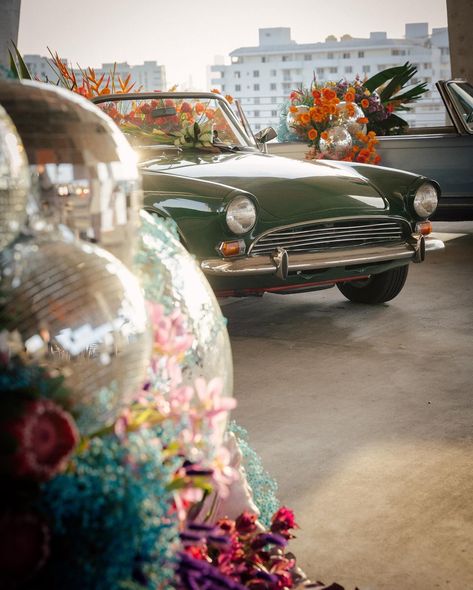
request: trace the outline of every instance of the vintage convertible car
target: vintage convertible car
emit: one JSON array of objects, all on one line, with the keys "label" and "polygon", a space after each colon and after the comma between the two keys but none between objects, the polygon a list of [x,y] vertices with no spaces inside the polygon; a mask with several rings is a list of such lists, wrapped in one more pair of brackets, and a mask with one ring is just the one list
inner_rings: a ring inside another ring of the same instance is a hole
[{"label": "vintage convertible car", "polygon": [[[432,218],[436,220],[458,220],[473,219],[473,86],[464,80],[438,81],[437,86],[445,107],[445,120],[449,122],[443,126],[431,127],[410,127],[405,134],[389,136],[379,138],[378,150],[383,166],[404,170],[423,175],[436,180],[442,188],[442,193],[437,211]],[[269,147],[270,153],[303,160],[307,149],[305,143],[297,142],[271,143]]]},{"label": "vintage convertible car", "polygon": [[440,189],[437,183],[423,176],[372,166],[330,162],[306,163],[261,153],[258,143],[271,136],[265,130],[255,138],[240,123],[229,104],[222,96],[211,93],[143,93],[139,94],[104,96],[94,99],[119,125],[139,154],[143,176],[146,210],[176,222],[182,242],[195,256],[218,296],[260,295],[265,292],[288,293],[317,290],[336,285],[347,298],[355,302],[376,303],[388,301],[400,292],[405,282],[410,262],[422,262],[427,251],[442,249],[444,243],[429,236],[431,225],[427,218],[435,212]]}]

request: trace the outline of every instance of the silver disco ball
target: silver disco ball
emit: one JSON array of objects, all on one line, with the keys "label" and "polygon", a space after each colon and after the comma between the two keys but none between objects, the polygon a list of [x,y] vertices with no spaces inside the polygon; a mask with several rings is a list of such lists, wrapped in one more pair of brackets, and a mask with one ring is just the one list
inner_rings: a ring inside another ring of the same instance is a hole
[{"label": "silver disco ball", "polygon": [[[164,220],[142,211],[141,245],[137,259],[137,272],[144,286],[146,299],[162,305],[168,316],[177,309],[182,315],[186,331],[192,336],[192,346],[180,363],[185,384],[193,385],[197,377],[203,377],[208,381],[216,377],[222,381],[224,396],[233,396],[233,366],[231,348],[225,320],[222,315],[221,309],[207,280],[192,256],[186,250]],[[223,416],[219,426],[219,434],[222,439],[225,428],[225,420]],[[165,390],[166,384],[159,384],[161,390]]]},{"label": "silver disco ball", "polygon": [[340,102],[337,106],[338,115],[335,119],[335,124],[345,126],[350,134],[355,137],[357,133],[366,133],[367,128],[366,124],[359,123],[358,120],[365,117],[363,110],[355,103]]},{"label": "silver disco ball", "polygon": [[352,138],[347,129],[343,125],[327,129],[327,139],[321,138],[319,142],[319,149],[323,156],[329,159],[338,160],[342,160],[350,154],[352,146]]},{"label": "silver disco ball", "polygon": [[15,125],[25,148],[28,160],[39,188],[39,202],[38,211],[30,217],[30,226],[42,228],[45,222],[51,226],[63,223],[78,237],[96,244],[108,250],[125,263],[131,264],[139,221],[138,214],[142,197],[136,155],[119,129],[100,109],[84,98],[70,91],[43,83],[27,81],[0,81],[0,101]]},{"label": "silver disco ball", "polygon": [[16,238],[26,218],[26,207],[28,195],[30,188],[30,180],[27,161],[23,146],[14,125],[5,110],[0,105],[0,250]]},{"label": "silver disco ball", "polygon": [[127,407],[144,382],[151,352],[151,340],[141,287],[132,273],[119,261],[106,251],[91,244],[77,240],[64,232],[43,234],[18,240],[0,254],[0,275],[2,287],[0,306],[0,326],[9,333],[15,333],[25,349],[20,354],[25,364],[38,364],[47,368],[52,375],[63,376],[71,396],[67,400],[82,433],[88,434],[105,425],[111,424],[122,410]]}]

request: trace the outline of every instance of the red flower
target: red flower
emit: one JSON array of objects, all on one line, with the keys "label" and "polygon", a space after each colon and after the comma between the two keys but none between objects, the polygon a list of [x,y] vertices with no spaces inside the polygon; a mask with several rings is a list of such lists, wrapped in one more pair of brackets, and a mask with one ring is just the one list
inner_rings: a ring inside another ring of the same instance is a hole
[{"label": "red flower", "polygon": [[192,107],[189,103],[185,102],[183,102],[181,106],[181,112],[184,113],[192,113]]},{"label": "red flower", "polygon": [[12,458],[12,469],[13,475],[21,477],[30,477],[41,480],[48,480],[64,467],[66,462],[79,440],[79,435],[73,418],[52,401],[45,399],[40,399],[26,404],[22,415],[15,421],[7,425],[6,429],[16,441],[17,445],[16,451]]},{"label": "red flower", "polygon": [[289,532],[290,529],[298,528],[294,515],[293,511],[288,508],[283,506],[272,517],[270,529],[273,533],[277,533],[288,539],[293,537]]},{"label": "red flower", "polygon": [[232,520],[227,518],[224,518],[219,520],[216,524],[217,528],[218,527],[224,532],[229,535],[233,534],[235,531],[235,521]]},{"label": "red flower", "polygon": [[241,535],[251,534],[257,530],[256,519],[257,521],[257,515],[249,512],[244,512],[236,519],[235,523],[237,532]]},{"label": "red flower", "polygon": [[45,563],[49,555],[49,544],[50,536],[48,528],[42,520],[34,513],[7,513],[0,516],[0,588],[16,588],[31,578]]}]

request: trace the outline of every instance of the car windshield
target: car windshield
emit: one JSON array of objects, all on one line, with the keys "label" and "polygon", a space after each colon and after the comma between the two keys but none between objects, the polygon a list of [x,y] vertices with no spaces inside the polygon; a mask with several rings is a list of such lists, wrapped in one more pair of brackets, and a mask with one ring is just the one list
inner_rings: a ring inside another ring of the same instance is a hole
[{"label": "car windshield", "polygon": [[468,82],[451,82],[449,86],[453,98],[456,104],[458,110],[470,131],[473,132],[473,88]]},{"label": "car windshield", "polygon": [[254,141],[241,128],[227,103],[214,95],[186,95],[153,93],[152,95],[135,96],[122,98],[116,96],[109,100],[100,100],[98,105],[114,120],[143,158],[147,157],[146,153],[149,149],[170,146],[185,149],[195,149],[218,152],[223,151],[237,151],[255,147]]}]

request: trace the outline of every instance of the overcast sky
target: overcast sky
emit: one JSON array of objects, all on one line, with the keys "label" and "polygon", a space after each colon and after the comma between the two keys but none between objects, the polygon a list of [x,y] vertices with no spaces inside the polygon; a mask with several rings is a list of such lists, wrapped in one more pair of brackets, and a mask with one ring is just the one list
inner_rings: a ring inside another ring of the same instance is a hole
[{"label": "overcast sky", "polygon": [[370,31],[386,31],[390,37],[403,37],[405,22],[429,22],[429,28],[447,26],[446,0],[239,0],[235,2],[220,0],[21,0],[19,47],[21,52],[46,55],[48,46],[73,63],[83,66],[99,66],[103,62],[126,61],[133,65],[152,59],[166,66],[168,84],[186,82],[191,74],[195,85],[206,90],[206,67],[213,63],[216,55],[228,56],[229,52],[238,47],[258,45],[258,28],[277,26],[291,27],[293,40],[302,43],[323,41],[328,34],[339,36],[347,33],[355,37],[367,37]]}]

